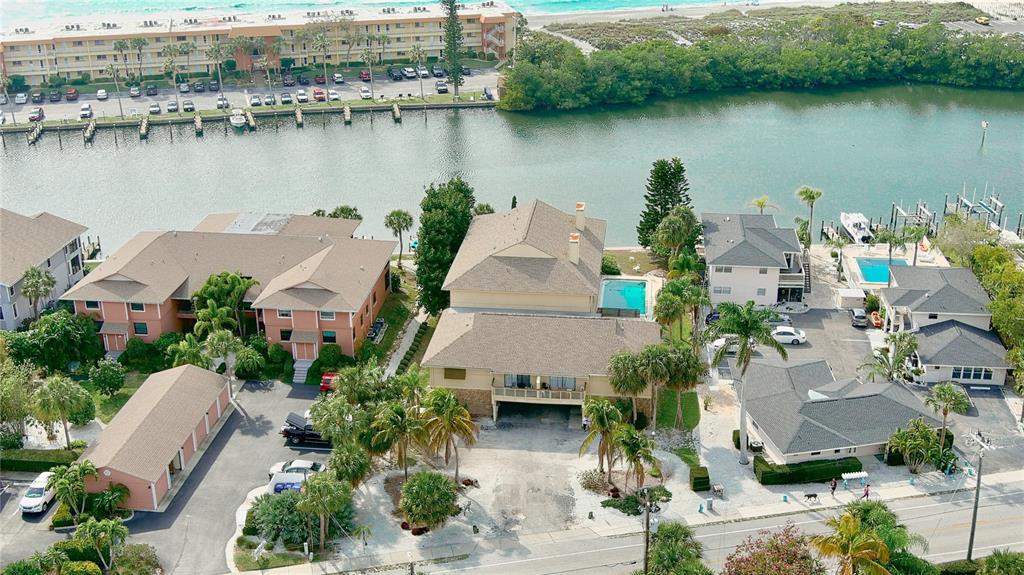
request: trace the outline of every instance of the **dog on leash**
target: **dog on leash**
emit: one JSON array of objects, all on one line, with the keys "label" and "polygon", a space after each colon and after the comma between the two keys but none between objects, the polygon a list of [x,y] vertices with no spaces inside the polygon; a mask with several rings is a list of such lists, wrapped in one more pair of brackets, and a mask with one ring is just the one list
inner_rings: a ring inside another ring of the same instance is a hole
[{"label": "dog on leash", "polygon": [[807,503],[817,503],[818,501],[818,495],[815,493],[808,493],[804,495],[805,501]]}]

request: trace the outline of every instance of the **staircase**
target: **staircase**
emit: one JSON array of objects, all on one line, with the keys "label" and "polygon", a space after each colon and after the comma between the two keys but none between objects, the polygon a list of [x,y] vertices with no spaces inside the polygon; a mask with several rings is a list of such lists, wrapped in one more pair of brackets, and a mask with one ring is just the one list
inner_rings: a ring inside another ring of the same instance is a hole
[{"label": "staircase", "polygon": [[310,360],[296,360],[294,364],[294,374],[292,383],[300,384],[304,383],[309,369],[313,362]]},{"label": "staircase", "polygon": [[809,252],[805,251],[803,256],[804,268],[804,294],[808,294],[811,293],[811,268],[810,261],[811,261]]}]

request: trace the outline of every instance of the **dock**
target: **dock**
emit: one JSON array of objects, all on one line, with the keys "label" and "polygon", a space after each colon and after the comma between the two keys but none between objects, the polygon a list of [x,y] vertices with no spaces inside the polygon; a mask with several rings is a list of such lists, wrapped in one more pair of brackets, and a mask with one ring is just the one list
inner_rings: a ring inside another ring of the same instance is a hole
[{"label": "dock", "polygon": [[194,117],[194,128],[196,136],[203,136],[203,125],[202,118],[200,114],[196,113]]},{"label": "dock", "polygon": [[140,139],[147,139],[149,130],[149,116],[144,116],[141,121],[139,128],[139,133]]},{"label": "dock", "polygon": [[32,145],[36,143],[41,136],[44,129],[42,122],[36,122],[33,126],[27,137],[29,145]]},{"label": "dock", "polygon": [[86,143],[91,143],[95,135],[96,129],[96,121],[92,119],[86,126],[83,131],[83,138]]},{"label": "dock", "polygon": [[256,129],[256,121],[251,110],[246,110],[245,115],[248,128],[251,131]]},{"label": "dock", "polygon": [[297,127],[302,127],[304,123],[302,109],[297,107],[295,110],[295,121]]},{"label": "dock", "polygon": [[343,109],[344,124],[349,125],[352,123],[352,114],[350,106],[345,105]]},{"label": "dock", "polygon": [[393,118],[396,123],[401,123],[401,108],[396,102],[392,107],[392,112]]}]

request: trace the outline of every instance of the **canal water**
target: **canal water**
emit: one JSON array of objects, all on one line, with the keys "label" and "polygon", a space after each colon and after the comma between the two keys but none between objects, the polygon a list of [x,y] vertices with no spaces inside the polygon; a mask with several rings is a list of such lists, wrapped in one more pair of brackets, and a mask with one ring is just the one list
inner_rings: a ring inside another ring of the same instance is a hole
[{"label": "canal water", "polygon": [[[635,225],[643,204],[644,183],[653,160],[678,155],[686,165],[697,210],[749,211],[749,199],[768,194],[781,225],[807,212],[792,195],[804,183],[825,190],[815,210],[816,219],[836,220],[841,209],[888,217],[892,202],[924,200],[939,210],[945,193],[994,187],[1013,213],[1024,210],[1024,97],[1019,93],[920,86],[899,86],[810,93],[751,93],[692,97],[640,106],[573,113],[513,114],[487,110],[407,112],[399,125],[386,114],[356,114],[352,126],[344,126],[339,116],[308,114],[303,129],[284,116],[278,125],[263,119],[258,132],[242,133],[208,122],[205,137],[195,138],[191,125],[152,128],[149,141],[140,142],[136,130],[99,130],[94,145],[84,145],[80,133],[46,134],[36,146],[27,146],[22,135],[9,135],[0,156],[0,205],[23,213],[50,211],[82,223],[101,237],[108,254],[140,229],[190,229],[208,212],[250,210],[305,213],[346,203],[357,206],[365,218],[360,234],[389,236],[381,221],[392,208],[416,210],[424,185],[460,174],[475,187],[478,200],[505,211],[514,195],[521,203],[537,197],[568,211],[577,200],[587,201],[589,214],[609,220],[607,245],[635,245]],[[981,121],[990,122],[983,146]]]}]

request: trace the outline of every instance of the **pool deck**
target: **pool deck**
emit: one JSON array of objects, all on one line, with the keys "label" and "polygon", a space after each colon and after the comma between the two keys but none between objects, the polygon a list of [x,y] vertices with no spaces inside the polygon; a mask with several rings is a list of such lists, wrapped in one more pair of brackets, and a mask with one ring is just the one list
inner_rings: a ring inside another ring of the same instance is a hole
[{"label": "pool deck", "polygon": [[[654,321],[653,313],[656,297],[662,288],[665,282],[664,278],[652,275],[622,275],[616,276],[604,275],[601,277],[602,283],[602,287],[605,280],[642,281],[647,283],[645,294],[645,313],[640,316],[643,319]],[[599,300],[599,308],[603,302],[603,287],[602,288],[601,302]]]},{"label": "pool deck", "polygon": [[[865,244],[850,244],[843,249],[843,268],[845,272],[847,286],[862,289],[866,292],[873,291],[887,287],[887,282],[869,282],[864,279],[859,266],[856,260],[861,258],[888,259],[888,244],[869,245]],[[918,250],[917,267],[951,267],[948,261],[935,245],[931,245],[927,251],[923,250]],[[907,244],[893,248],[893,260],[905,260],[908,266],[913,265],[914,251],[914,244]]]}]

